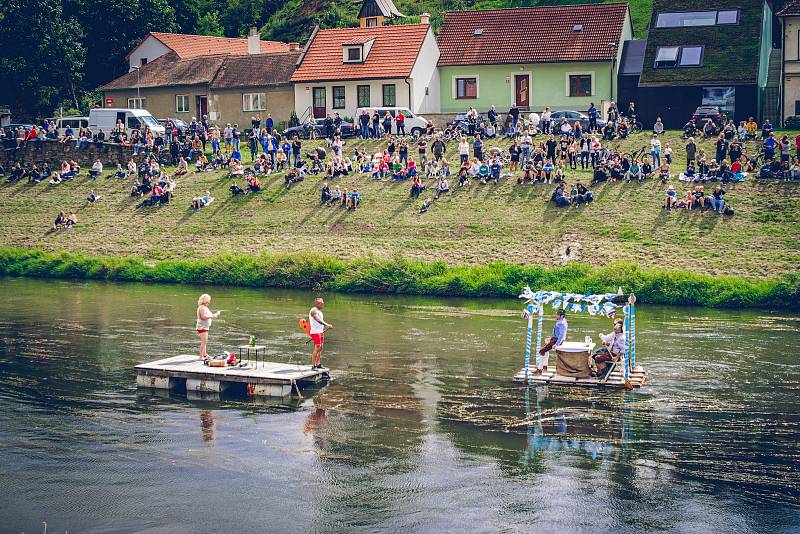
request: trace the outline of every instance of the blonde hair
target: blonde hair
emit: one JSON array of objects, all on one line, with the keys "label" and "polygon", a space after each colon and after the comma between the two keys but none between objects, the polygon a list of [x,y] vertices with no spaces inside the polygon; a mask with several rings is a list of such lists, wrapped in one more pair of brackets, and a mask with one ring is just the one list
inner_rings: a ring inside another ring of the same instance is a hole
[{"label": "blonde hair", "polygon": [[203,294],[199,297],[198,302],[198,306],[210,304],[211,298],[209,294]]}]

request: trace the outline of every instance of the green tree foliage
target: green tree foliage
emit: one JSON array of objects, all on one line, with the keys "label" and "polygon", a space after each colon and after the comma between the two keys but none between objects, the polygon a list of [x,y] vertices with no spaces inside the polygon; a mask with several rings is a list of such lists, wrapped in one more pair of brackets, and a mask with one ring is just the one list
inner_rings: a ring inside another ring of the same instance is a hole
[{"label": "green tree foliage", "polygon": [[219,19],[219,13],[216,11],[211,11],[201,16],[197,23],[196,29],[196,33],[201,35],[218,36],[223,36],[224,32]]},{"label": "green tree foliage", "polygon": [[84,35],[83,29],[76,19],[65,15],[58,0],[5,0],[0,9],[0,19],[2,23],[0,34],[0,71],[2,75],[0,86],[0,102],[11,104],[16,120],[30,120],[38,115],[49,112],[62,99],[71,99],[78,106],[77,99],[83,79],[85,54],[81,41]]}]

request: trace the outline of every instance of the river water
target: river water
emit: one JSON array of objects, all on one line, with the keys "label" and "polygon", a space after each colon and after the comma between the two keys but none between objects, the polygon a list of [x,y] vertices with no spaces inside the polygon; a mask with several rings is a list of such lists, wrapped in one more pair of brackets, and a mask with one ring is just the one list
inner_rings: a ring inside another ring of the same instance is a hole
[{"label": "river water", "polygon": [[[46,521],[50,532],[306,532],[310,531],[473,532],[800,532],[800,368],[795,348],[800,344],[800,316],[785,312],[712,310],[639,306],[637,310],[637,361],[649,371],[649,385],[634,393],[514,385],[510,379],[521,366],[526,324],[517,301],[326,295],[326,320],[333,323],[324,360],[333,371],[333,381],[295,401],[249,401],[235,396],[218,400],[136,391],[134,364],[196,350],[194,312],[198,295],[207,290],[223,317],[212,326],[210,352],[232,347],[253,333],[275,361],[306,361],[310,349],[296,323],[309,309],[314,295],[305,292],[0,279],[0,423],[0,532],[41,532]],[[570,316],[570,339],[610,330],[608,319]]]}]

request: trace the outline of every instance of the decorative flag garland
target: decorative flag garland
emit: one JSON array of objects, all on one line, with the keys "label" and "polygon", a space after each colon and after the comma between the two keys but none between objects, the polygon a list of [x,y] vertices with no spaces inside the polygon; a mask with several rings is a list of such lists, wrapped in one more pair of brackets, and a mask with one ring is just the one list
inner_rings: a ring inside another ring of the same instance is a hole
[{"label": "decorative flag garland", "polygon": [[527,285],[519,297],[538,306],[551,303],[553,309],[563,308],[568,311],[576,313],[586,312],[593,316],[599,314],[611,318],[616,316],[617,311],[622,305],[614,304],[612,300],[619,297],[623,294],[620,287],[618,293],[593,294],[589,293],[583,294],[568,293],[553,291],[541,291],[533,292]]}]

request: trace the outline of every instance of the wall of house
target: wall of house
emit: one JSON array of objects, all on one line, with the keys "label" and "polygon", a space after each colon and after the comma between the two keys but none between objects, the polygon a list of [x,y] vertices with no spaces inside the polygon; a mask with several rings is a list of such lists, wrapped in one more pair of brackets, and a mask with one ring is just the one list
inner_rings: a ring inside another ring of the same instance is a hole
[{"label": "wall of house", "polygon": [[433,32],[429,29],[411,74],[412,93],[413,105],[412,111],[416,113],[434,113],[439,111],[440,99],[440,82],[438,74],[437,65],[440,55],[437,43]]},{"label": "wall of house", "polygon": [[[243,88],[220,90],[212,90],[209,106],[209,110],[219,112],[218,124],[224,123],[239,124],[240,128],[249,128],[252,116],[259,115],[263,119],[270,113],[277,126],[281,123],[288,123],[291,114],[294,110],[294,91],[292,85],[288,84],[282,87],[268,88]],[[266,93],[266,109],[258,111],[243,111],[243,93]]]},{"label": "wall of house", "polygon": [[148,36],[131,54],[129,57],[129,66],[131,70],[135,66],[141,65],[141,59],[146,57],[148,62],[152,62],[157,58],[169,52],[171,50],[152,36]]},{"label": "wall of house", "polygon": [[796,110],[800,112],[800,17],[783,17],[784,35],[784,43],[783,52],[784,56],[783,67],[783,119],[792,116],[797,115]]},{"label": "wall of house", "polygon": [[[206,96],[206,85],[195,85],[193,86],[150,88],[144,88],[140,90],[141,97],[146,99],[144,106],[156,119],[177,118],[187,121],[191,121],[192,117],[201,117],[196,102],[196,96]],[[138,97],[136,88],[121,90],[105,91],[105,98],[111,98],[115,101],[111,104],[106,104],[106,107],[128,107],[128,98]],[[189,112],[176,112],[176,98],[179,94],[189,96]]]},{"label": "wall of house", "polygon": [[[651,129],[657,117],[661,117],[666,129],[682,129],[684,125],[692,116],[697,107],[701,105],[703,96],[703,86],[681,86],[677,85],[662,87],[639,87],[637,91],[636,106],[638,113],[637,117],[646,130]],[[757,117],[757,102],[758,86],[754,84],[735,86],[735,113],[733,117],[728,117],[737,123],[750,117]],[[716,87],[710,84],[704,87]]]},{"label": "wall of house", "polygon": [[[464,111],[471,106],[485,112],[493,104],[501,113],[512,105],[514,98],[514,74],[531,74],[530,108],[540,112],[546,107],[556,110],[560,109],[573,110],[585,110],[592,101],[600,108],[601,103],[611,98],[611,62],[594,62],[576,63],[527,64],[443,67],[439,67],[441,111],[446,112]],[[593,83],[592,95],[588,97],[568,97],[568,74],[591,74]],[[478,99],[455,99],[455,77],[478,77]]]},{"label": "wall of house", "polygon": [[[394,84],[396,93],[396,107],[409,107],[409,88],[404,79],[382,79],[380,80],[368,80],[349,82],[328,82],[320,83],[302,82],[294,84],[294,101],[295,109],[299,118],[303,119],[309,117],[309,110],[312,105],[313,87],[326,87],[326,113],[333,115],[336,111],[343,117],[355,117],[357,106],[357,85],[370,85],[370,101],[371,107],[378,107],[383,105],[382,84]],[[345,106],[341,108],[333,108],[333,86],[345,86]]]}]

